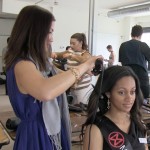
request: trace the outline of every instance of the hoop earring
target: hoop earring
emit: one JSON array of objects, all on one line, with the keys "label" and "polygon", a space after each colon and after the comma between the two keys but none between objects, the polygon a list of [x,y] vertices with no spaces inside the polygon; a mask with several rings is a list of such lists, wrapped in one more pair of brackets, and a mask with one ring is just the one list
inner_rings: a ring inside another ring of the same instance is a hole
[{"label": "hoop earring", "polygon": [[107,105],[107,109],[110,109],[111,103],[110,104],[110,99],[108,97]]}]

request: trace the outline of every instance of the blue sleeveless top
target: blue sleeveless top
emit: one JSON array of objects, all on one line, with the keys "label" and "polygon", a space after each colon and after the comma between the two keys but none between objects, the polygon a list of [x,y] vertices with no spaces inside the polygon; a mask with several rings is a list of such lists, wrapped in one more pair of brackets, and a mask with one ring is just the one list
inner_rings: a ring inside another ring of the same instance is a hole
[{"label": "blue sleeveless top", "polygon": [[[26,94],[22,94],[19,90],[17,86],[14,71],[14,64],[10,69],[8,69],[6,74],[7,76],[7,81],[8,95],[12,106],[15,113],[17,117],[21,119],[21,123],[19,125],[17,129],[16,137],[14,146],[13,150],[56,150],[56,148],[52,141],[50,139],[47,133],[43,119],[42,112],[42,102],[35,100],[35,98],[30,95]],[[63,127],[61,127],[61,139],[62,149],[65,150],[69,150],[68,145],[65,138],[66,137],[65,132]]]}]

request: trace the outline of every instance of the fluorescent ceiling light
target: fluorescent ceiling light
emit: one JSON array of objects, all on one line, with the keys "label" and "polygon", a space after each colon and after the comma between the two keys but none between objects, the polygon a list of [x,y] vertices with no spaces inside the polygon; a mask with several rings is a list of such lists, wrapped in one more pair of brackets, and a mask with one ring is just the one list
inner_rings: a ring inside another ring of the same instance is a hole
[{"label": "fluorescent ceiling light", "polygon": [[108,12],[107,15],[109,17],[113,17],[111,18],[116,17],[127,16],[128,15],[139,14],[147,12],[150,12],[150,4],[146,4],[142,5],[137,5],[139,6],[130,7],[119,9],[113,10]]}]

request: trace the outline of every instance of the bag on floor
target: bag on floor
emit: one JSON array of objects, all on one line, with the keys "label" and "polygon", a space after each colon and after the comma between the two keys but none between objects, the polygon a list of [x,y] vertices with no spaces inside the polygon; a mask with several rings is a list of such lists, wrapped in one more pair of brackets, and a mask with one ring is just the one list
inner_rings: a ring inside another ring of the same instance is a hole
[{"label": "bag on floor", "polygon": [[9,118],[6,122],[6,125],[7,129],[11,130],[16,131],[18,126],[20,123],[20,119],[16,117],[11,117],[13,118]]}]

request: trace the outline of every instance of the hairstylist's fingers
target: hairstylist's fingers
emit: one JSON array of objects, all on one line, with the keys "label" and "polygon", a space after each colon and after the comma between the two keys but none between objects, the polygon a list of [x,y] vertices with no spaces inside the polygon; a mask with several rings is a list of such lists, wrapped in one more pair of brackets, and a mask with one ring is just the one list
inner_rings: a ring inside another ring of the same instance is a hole
[{"label": "hairstylist's fingers", "polygon": [[89,70],[92,70],[95,66],[95,62],[97,59],[101,59],[103,62],[103,56],[99,55],[100,56],[93,56],[90,58],[88,64],[89,62]]},{"label": "hairstylist's fingers", "polygon": [[90,74],[88,75],[93,76],[92,70],[90,71],[88,71],[87,74]]},{"label": "hairstylist's fingers", "polygon": [[87,72],[88,74],[92,76],[93,74],[93,70],[95,67],[95,63],[97,59],[100,59],[102,62],[104,58],[102,58],[104,57],[100,55],[98,56],[93,56],[92,60],[93,58],[93,63],[90,62],[89,67],[90,65],[90,67]]},{"label": "hairstylist's fingers", "polygon": [[51,58],[56,59],[57,58],[57,54],[54,52],[51,53]]},{"label": "hairstylist's fingers", "polygon": [[97,57],[102,60],[104,60],[104,57],[102,55],[98,55]]}]

